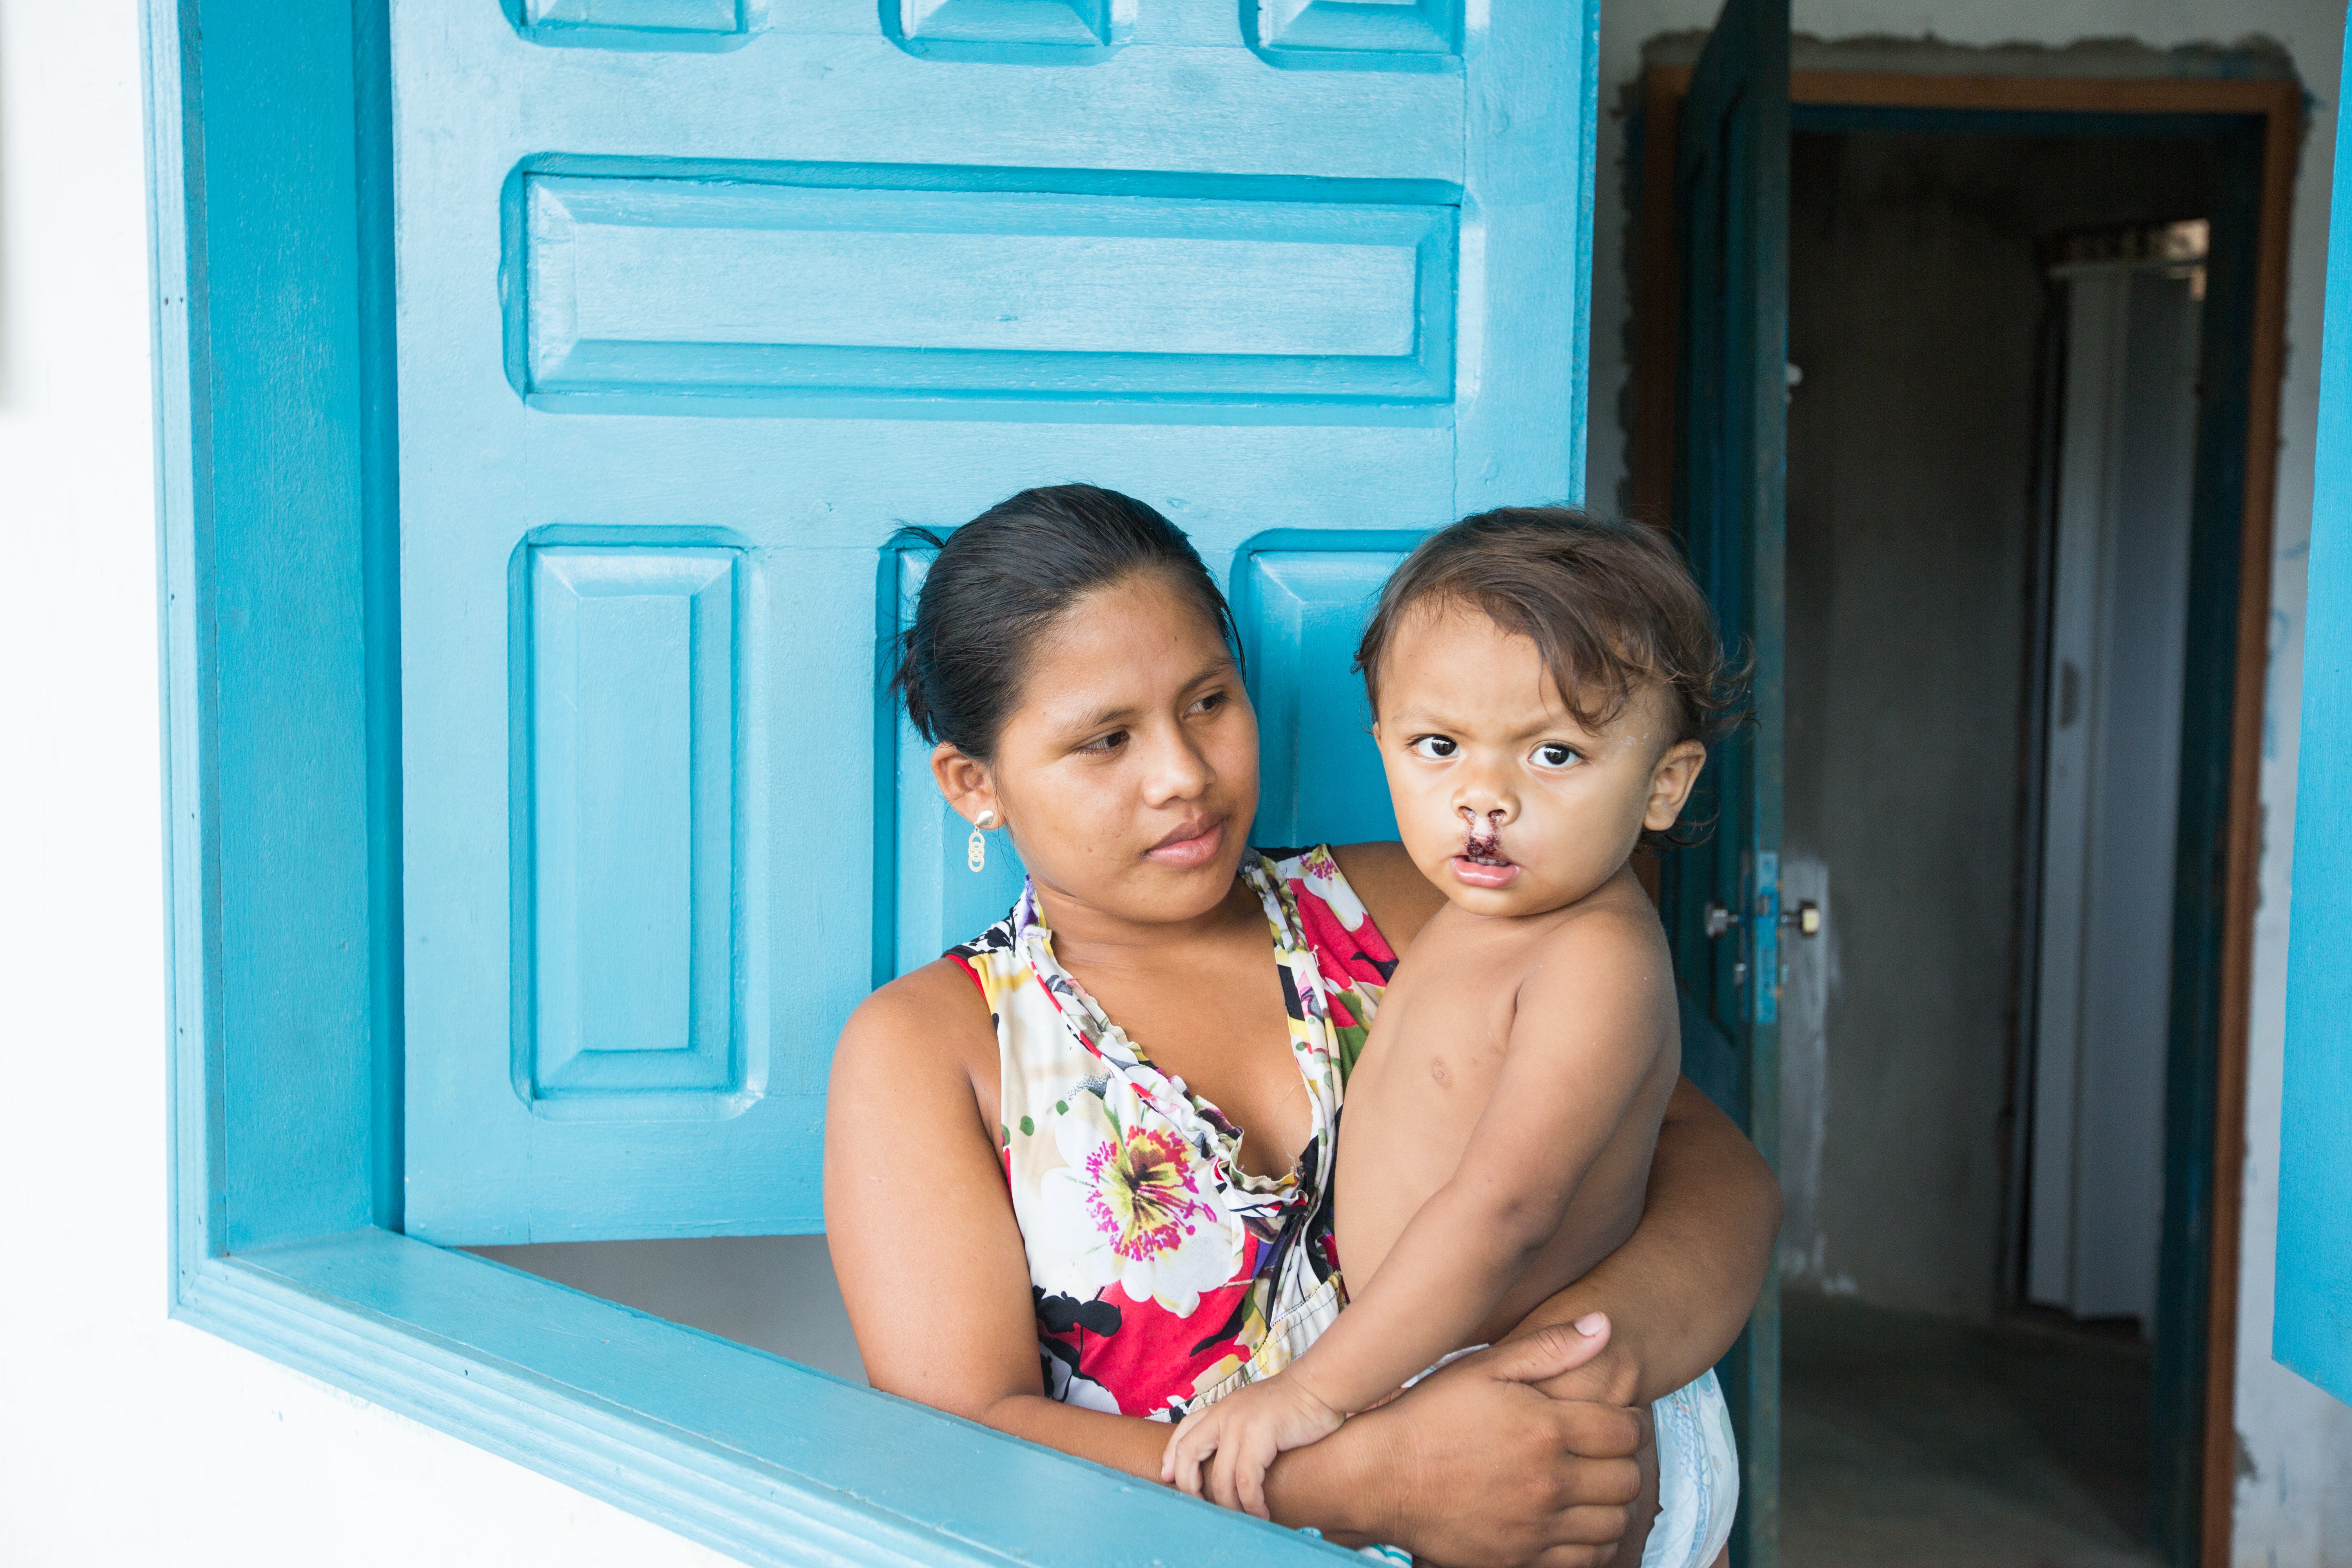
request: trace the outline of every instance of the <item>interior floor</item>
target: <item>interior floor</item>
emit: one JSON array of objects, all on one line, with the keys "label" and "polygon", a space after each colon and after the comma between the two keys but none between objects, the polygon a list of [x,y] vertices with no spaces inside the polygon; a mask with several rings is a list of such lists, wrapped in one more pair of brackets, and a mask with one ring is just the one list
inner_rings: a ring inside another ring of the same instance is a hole
[{"label": "interior floor", "polygon": [[2156,1568],[2161,1560],[2146,1545],[2149,1353],[2137,1337],[2019,1319],[1990,1326],[1793,1290],[1784,1300],[1781,1545],[1788,1568]]}]

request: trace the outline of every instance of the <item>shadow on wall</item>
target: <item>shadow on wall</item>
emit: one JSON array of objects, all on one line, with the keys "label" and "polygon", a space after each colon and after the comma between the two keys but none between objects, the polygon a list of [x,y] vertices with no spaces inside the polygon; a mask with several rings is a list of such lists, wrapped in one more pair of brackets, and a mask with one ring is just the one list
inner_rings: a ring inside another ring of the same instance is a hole
[{"label": "shadow on wall", "polygon": [[476,1255],[635,1310],[783,1357],[863,1385],[866,1380],[823,1236],[692,1238],[475,1247]]}]

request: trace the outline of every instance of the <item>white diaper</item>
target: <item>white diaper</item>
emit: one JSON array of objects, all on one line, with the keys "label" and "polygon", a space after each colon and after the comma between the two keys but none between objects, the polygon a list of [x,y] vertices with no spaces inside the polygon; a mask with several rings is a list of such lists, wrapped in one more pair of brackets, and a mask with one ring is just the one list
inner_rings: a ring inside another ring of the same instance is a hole
[{"label": "white diaper", "polygon": [[1730,1538],[1739,1491],[1738,1465],[1727,1405],[1714,1371],[1710,1370],[1691,1384],[1654,1402],[1652,1407],[1660,1478],[1659,1512],[1644,1548],[1641,1568],[1709,1568]]}]

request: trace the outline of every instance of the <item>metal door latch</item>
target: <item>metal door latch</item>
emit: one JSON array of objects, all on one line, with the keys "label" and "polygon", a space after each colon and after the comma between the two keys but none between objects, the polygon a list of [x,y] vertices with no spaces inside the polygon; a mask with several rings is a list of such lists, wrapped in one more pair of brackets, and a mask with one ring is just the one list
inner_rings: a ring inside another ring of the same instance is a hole
[{"label": "metal door latch", "polygon": [[[1808,900],[1800,901],[1793,910],[1781,911],[1778,920],[1781,926],[1793,928],[1797,935],[1803,938],[1816,938],[1822,930],[1824,917],[1817,901]],[[1741,922],[1743,917],[1719,902],[1710,901],[1703,909],[1703,927],[1705,935],[1711,939],[1721,937]]]}]

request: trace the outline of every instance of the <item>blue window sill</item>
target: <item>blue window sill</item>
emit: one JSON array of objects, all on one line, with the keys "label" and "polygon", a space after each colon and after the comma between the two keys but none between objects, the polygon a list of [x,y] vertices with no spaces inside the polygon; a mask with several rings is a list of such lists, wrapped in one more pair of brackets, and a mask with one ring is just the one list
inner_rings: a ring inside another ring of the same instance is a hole
[{"label": "blue window sill", "polygon": [[751,1563],[869,1563],[1097,1564],[1109,1559],[1206,1564],[1329,1562],[1338,1549],[1270,1524],[1215,1510],[1161,1489],[726,1341],[607,1303],[503,1266],[372,1228],[204,1261],[184,1283],[176,1317],[546,1474]]}]

